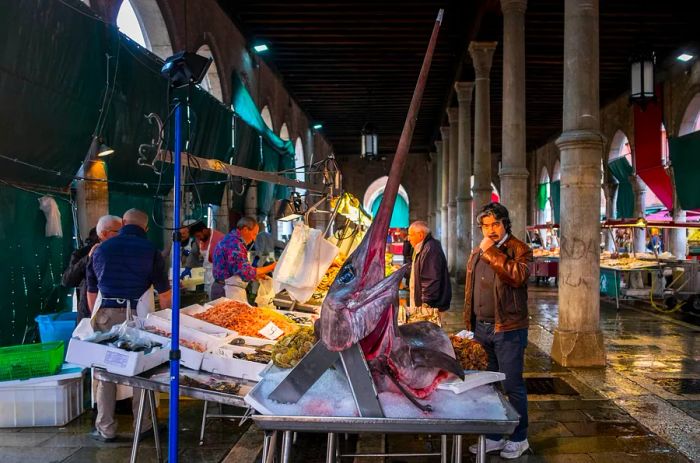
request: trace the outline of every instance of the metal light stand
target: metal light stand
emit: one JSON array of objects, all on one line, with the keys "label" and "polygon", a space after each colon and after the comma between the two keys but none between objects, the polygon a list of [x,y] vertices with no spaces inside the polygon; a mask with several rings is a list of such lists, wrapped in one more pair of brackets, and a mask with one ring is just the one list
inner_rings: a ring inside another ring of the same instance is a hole
[{"label": "metal light stand", "polygon": [[[178,457],[179,401],[179,377],[180,363],[179,336],[179,320],[180,298],[179,284],[173,284],[172,297],[172,304],[170,366],[169,417],[169,433],[168,462],[177,463]],[[182,143],[181,134],[182,108],[179,100],[174,99],[175,111],[174,115],[175,124],[174,171],[174,202],[173,221],[172,266],[172,273],[174,281],[180,273],[180,242],[179,237],[180,215],[181,177],[181,161]]]}]

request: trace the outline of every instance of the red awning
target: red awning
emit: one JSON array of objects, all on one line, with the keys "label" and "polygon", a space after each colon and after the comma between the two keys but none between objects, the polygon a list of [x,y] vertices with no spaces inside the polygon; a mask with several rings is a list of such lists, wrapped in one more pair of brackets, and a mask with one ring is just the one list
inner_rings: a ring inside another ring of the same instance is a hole
[{"label": "red awning", "polygon": [[659,165],[660,166],[650,167],[643,169],[638,169],[637,174],[659,199],[667,209],[671,210],[673,206],[673,189],[669,175],[666,172],[665,168]]}]

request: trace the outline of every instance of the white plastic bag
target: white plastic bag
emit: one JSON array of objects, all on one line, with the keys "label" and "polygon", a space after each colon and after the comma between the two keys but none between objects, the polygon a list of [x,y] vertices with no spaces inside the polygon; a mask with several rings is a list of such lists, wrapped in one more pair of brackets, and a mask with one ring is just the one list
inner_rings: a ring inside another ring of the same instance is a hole
[{"label": "white plastic bag", "polygon": [[44,196],[37,199],[40,205],[39,207],[44,213],[46,217],[45,237],[51,237],[55,236],[59,237],[63,236],[62,232],[61,217],[57,204],[54,198],[49,196]]},{"label": "white plastic bag", "polygon": [[312,229],[302,223],[298,223],[294,229],[290,241],[282,254],[273,273],[273,289],[274,295],[285,289],[293,299],[300,302],[306,302],[312,295],[316,287],[339,252],[338,248],[324,239],[321,230]]},{"label": "white plastic bag", "polygon": [[259,285],[256,297],[255,302],[258,307],[269,307],[273,305],[273,300],[276,293],[273,288],[273,280],[270,278],[266,278],[259,281]]}]

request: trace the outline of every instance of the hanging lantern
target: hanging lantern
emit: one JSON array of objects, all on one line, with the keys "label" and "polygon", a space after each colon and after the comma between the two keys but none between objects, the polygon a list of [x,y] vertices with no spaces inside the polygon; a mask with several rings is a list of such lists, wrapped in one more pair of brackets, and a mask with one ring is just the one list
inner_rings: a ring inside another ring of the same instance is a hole
[{"label": "hanging lantern", "polygon": [[370,123],[366,123],[361,132],[361,159],[367,158],[369,160],[375,160],[378,156],[378,138],[375,127]]},{"label": "hanging lantern", "polygon": [[639,104],[644,108],[648,102],[656,100],[655,91],[655,78],[654,74],[655,58],[653,51],[646,51],[648,52],[639,53],[632,57],[630,61],[630,102]]}]

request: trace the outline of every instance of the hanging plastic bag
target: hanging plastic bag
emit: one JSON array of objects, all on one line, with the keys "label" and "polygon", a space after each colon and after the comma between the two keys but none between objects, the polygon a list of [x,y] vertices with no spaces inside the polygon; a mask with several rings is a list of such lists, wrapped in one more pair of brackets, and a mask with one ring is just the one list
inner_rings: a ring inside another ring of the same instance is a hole
[{"label": "hanging plastic bag", "polygon": [[273,290],[274,294],[286,289],[292,298],[300,302],[306,302],[312,295],[316,287],[339,252],[338,248],[324,239],[321,230],[312,229],[302,223],[298,223],[295,227],[290,241],[281,256],[273,274]]},{"label": "hanging plastic bag", "polygon": [[61,215],[57,205],[55,199],[49,196],[44,196],[38,199],[40,205],[39,207],[46,217],[45,237],[62,237]]},{"label": "hanging plastic bag", "polygon": [[259,284],[256,297],[255,302],[258,307],[268,307],[273,306],[273,300],[276,294],[273,287],[273,280],[270,278],[266,278],[259,281]]}]

